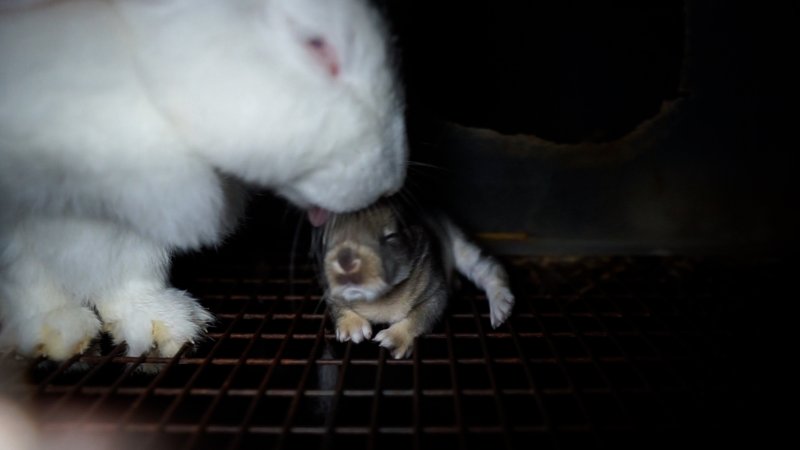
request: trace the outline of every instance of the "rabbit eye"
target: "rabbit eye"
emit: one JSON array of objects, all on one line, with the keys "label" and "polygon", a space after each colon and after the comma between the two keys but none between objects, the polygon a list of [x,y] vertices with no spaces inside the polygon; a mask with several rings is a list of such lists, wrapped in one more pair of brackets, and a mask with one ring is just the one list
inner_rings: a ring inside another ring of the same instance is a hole
[{"label": "rabbit eye", "polygon": [[384,234],[380,239],[382,244],[390,244],[399,242],[400,238],[400,234],[396,232],[391,232]]},{"label": "rabbit eye", "polygon": [[321,38],[319,37],[316,37],[308,39],[307,44],[310,47],[316,50],[322,50],[325,45],[325,41]]},{"label": "rabbit eye", "polygon": [[335,50],[325,38],[318,36],[314,36],[306,39],[305,43],[308,49],[319,63],[321,65],[325,68],[332,77],[337,77],[340,70],[339,60]]}]

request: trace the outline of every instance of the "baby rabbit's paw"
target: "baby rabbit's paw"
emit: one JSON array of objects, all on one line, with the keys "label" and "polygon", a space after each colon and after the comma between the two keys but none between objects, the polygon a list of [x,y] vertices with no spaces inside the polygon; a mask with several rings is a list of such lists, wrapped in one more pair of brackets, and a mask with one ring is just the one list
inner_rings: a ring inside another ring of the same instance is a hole
[{"label": "baby rabbit's paw", "polygon": [[370,323],[365,319],[354,312],[348,310],[344,310],[337,320],[336,327],[336,337],[339,342],[351,341],[356,344],[371,338],[372,334],[372,329]]},{"label": "baby rabbit's paw", "polygon": [[415,337],[410,331],[410,324],[408,319],[404,319],[381,331],[375,336],[374,341],[378,342],[381,347],[387,348],[395,359],[401,359],[410,356],[412,351]]},{"label": "baby rabbit's paw", "polygon": [[22,354],[32,356],[43,356],[55,360],[63,360],[84,352],[99,333],[101,324],[93,310],[80,305],[67,305],[44,313],[18,320],[11,319],[6,323],[0,339],[4,347],[14,349]]},{"label": "baby rabbit's paw", "polygon": [[510,315],[515,301],[514,296],[506,286],[494,286],[487,289],[487,294],[489,302],[491,324],[493,328],[496,328],[503,324]]},{"label": "baby rabbit's paw", "polygon": [[213,316],[199,305],[195,300],[184,292],[168,288],[152,290],[140,290],[132,289],[122,292],[98,305],[98,310],[104,323],[105,330],[111,334],[115,343],[126,341],[128,348],[128,355],[137,356],[147,353],[160,357],[173,357],[186,342],[194,343],[204,332],[206,328],[213,320]]}]

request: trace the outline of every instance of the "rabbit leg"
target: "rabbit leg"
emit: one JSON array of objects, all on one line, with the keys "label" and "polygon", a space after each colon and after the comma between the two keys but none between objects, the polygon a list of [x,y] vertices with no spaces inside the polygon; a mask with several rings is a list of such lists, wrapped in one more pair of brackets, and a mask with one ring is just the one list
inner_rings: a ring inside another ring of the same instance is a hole
[{"label": "rabbit leg", "polygon": [[132,356],[138,356],[146,353],[164,357],[170,357],[176,354],[185,343],[194,342],[202,335],[209,323],[213,321],[213,316],[198,304],[196,300],[186,293],[157,282],[129,282],[115,292],[96,301],[98,311],[104,323],[104,329],[112,335],[115,343],[126,342],[128,347],[127,353]]},{"label": "rabbit leg", "polygon": [[351,341],[356,344],[371,338],[372,334],[372,327],[368,320],[348,308],[331,305],[330,308],[335,322],[336,330],[336,337],[339,342],[344,342]]},{"label": "rabbit leg", "polygon": [[121,227],[117,227],[109,232],[115,238],[108,240],[108,245],[97,251],[109,253],[103,260],[106,266],[102,268],[110,281],[92,293],[91,298],[103,323],[104,330],[111,335],[115,343],[126,342],[128,355],[137,356],[144,354],[166,357],[174,356],[186,342],[196,342],[212,319],[212,315],[204,309],[188,294],[170,287],[168,283],[170,260],[169,252],[165,247]]},{"label": "rabbit leg", "polygon": [[419,333],[414,328],[412,319],[406,318],[393,324],[389,327],[377,333],[374,339],[380,346],[385,348],[391,352],[392,356],[396,359],[401,359],[410,356],[413,349],[414,340]]},{"label": "rabbit leg", "polygon": [[421,334],[429,332],[440,318],[446,305],[447,297],[447,291],[440,287],[427,294],[425,299],[418,302],[405,318],[394,323],[390,326],[376,334],[373,340],[377,342],[382,347],[387,348],[395,359],[402,359],[410,356],[412,352],[415,338]]},{"label": "rabbit leg", "polygon": [[509,288],[508,276],[502,265],[490,256],[485,254],[474,244],[467,239],[460,230],[448,222],[447,227],[452,244],[452,248],[455,265],[459,272],[465,276],[486,293],[490,310],[490,321],[493,328],[497,328],[509,318],[514,305],[515,299]]}]

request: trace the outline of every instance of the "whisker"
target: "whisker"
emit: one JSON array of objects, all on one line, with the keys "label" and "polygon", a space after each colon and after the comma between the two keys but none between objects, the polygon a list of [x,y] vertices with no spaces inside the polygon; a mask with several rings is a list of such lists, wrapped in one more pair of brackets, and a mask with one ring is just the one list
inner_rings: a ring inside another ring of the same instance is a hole
[{"label": "whisker", "polygon": [[322,306],[326,304],[325,295],[324,293],[320,298],[316,305],[314,311],[313,309],[313,314],[319,314]]},{"label": "whisker", "polygon": [[441,166],[438,166],[434,164],[418,161],[414,161],[408,160],[407,164],[409,168],[419,168],[434,169],[444,171],[449,170]]},{"label": "whisker", "polygon": [[407,229],[408,225],[406,222],[404,214],[401,213],[400,209],[397,204],[397,199],[400,198],[396,195],[391,197],[387,199],[385,203],[387,207],[391,210],[393,215],[396,219],[401,229]]},{"label": "whisker", "polygon": [[295,266],[297,245],[299,240],[300,232],[302,230],[305,219],[304,215],[300,214],[299,219],[296,225],[294,233],[290,252],[289,271],[289,281],[290,295],[294,296],[295,292],[294,290],[295,282],[295,277],[294,279],[295,271]]},{"label": "whisker", "polygon": [[416,215],[420,214],[421,212],[425,210],[421,203],[414,194],[413,189],[414,186],[408,185],[398,192],[398,193],[406,208]]}]

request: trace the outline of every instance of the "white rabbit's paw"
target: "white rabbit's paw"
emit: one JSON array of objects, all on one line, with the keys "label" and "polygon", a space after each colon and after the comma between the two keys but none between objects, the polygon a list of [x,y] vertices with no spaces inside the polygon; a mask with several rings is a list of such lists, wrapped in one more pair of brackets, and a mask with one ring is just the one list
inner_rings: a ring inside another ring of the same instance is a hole
[{"label": "white rabbit's paw", "polygon": [[88,308],[81,306],[68,306],[51,311],[43,316],[40,328],[40,340],[36,350],[37,354],[56,360],[64,360],[76,354],[83,353],[89,346],[92,340],[96,338],[100,330],[101,324],[95,312]]},{"label": "white rabbit's paw", "polygon": [[510,315],[515,301],[514,296],[506,286],[495,286],[487,289],[487,295],[489,303],[491,324],[493,328],[497,328],[505,322]]},{"label": "white rabbit's paw", "polygon": [[199,305],[194,299],[183,292],[173,289],[162,289],[156,291],[132,293],[128,295],[120,295],[98,306],[98,310],[103,321],[105,330],[111,334],[115,343],[126,342],[128,348],[127,353],[132,356],[146,354],[161,357],[173,357],[184,344],[196,342],[213,320],[213,316]]},{"label": "white rabbit's paw", "polygon": [[336,325],[336,336],[338,341],[342,342],[351,341],[356,344],[368,339],[372,336],[372,329],[370,323],[365,319],[352,311],[344,310],[338,319]]},{"label": "white rabbit's paw", "polygon": [[179,351],[184,344],[188,343],[195,344],[199,339],[203,337],[210,323],[214,321],[214,317],[191,298],[191,303],[186,305],[185,311],[189,313],[181,316],[174,317],[172,316],[153,321],[152,335],[156,345],[157,355],[163,357],[172,357]]},{"label": "white rabbit's paw", "polygon": [[78,305],[68,305],[20,320],[9,320],[5,325],[1,340],[4,348],[14,350],[23,355],[32,356],[42,356],[55,360],[63,360],[84,352],[98,335],[101,327],[100,321],[91,309]]}]

